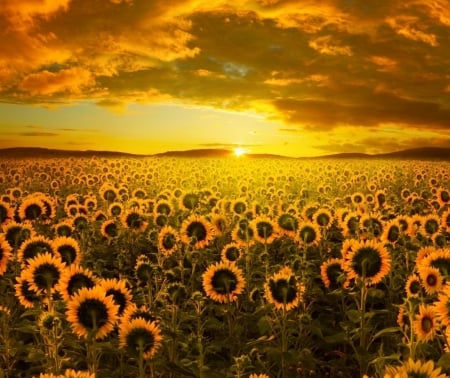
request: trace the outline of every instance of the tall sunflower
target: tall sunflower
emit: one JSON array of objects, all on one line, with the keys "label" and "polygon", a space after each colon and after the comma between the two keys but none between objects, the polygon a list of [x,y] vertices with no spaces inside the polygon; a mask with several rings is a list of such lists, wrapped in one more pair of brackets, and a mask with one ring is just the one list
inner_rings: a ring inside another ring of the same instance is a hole
[{"label": "tall sunflower", "polygon": [[19,216],[22,221],[28,220],[33,221],[39,219],[45,212],[45,206],[42,200],[37,196],[27,196],[19,206]]},{"label": "tall sunflower", "polygon": [[232,242],[227,244],[222,248],[221,253],[221,260],[224,261],[233,262],[237,262],[242,256],[242,247],[238,243]]},{"label": "tall sunflower", "polygon": [[30,289],[30,284],[29,279],[25,277],[23,273],[20,276],[16,277],[16,283],[14,286],[15,291],[15,295],[17,298],[20,304],[26,308],[33,308],[35,304],[39,302],[40,298],[35,291]]},{"label": "tall sunflower", "polygon": [[151,359],[157,353],[162,341],[161,331],[156,322],[150,322],[140,317],[121,324],[119,335],[119,347],[124,348],[132,355],[137,358],[141,352],[144,359]]},{"label": "tall sunflower", "polygon": [[319,228],[316,224],[312,222],[306,221],[307,222],[302,222],[299,226],[297,234],[297,239],[300,244],[305,246],[309,246],[317,244],[321,239],[321,233]]},{"label": "tall sunflower", "polygon": [[347,288],[349,284],[349,281],[346,276],[346,273],[343,267],[343,259],[333,258],[329,259],[322,264],[320,268],[322,281],[325,287],[329,289],[335,289],[341,287]]},{"label": "tall sunflower", "polygon": [[446,325],[450,324],[450,283],[447,282],[440,293],[438,295],[438,300],[434,304],[436,315],[439,320],[441,324]]},{"label": "tall sunflower", "polygon": [[21,263],[22,266],[27,266],[30,259],[34,258],[40,254],[47,253],[53,255],[55,254],[51,240],[43,236],[36,236],[30,238],[22,243],[21,247],[18,251],[18,259]]},{"label": "tall sunflower", "polygon": [[233,263],[223,261],[209,266],[202,276],[202,284],[207,296],[213,300],[220,303],[233,302],[237,300],[238,295],[242,293],[245,286],[245,280],[242,271]]},{"label": "tall sunflower", "polygon": [[73,332],[79,337],[87,338],[91,335],[97,339],[101,339],[107,336],[113,330],[118,318],[117,314],[119,306],[115,304],[112,296],[107,296],[103,288],[96,286],[92,288],[82,288],[74,294],[67,304],[67,308],[66,312],[67,318],[71,325]]},{"label": "tall sunflower", "polygon": [[419,314],[417,314],[413,323],[413,328],[418,340],[424,342],[426,342],[434,338],[436,332],[438,328],[438,324],[435,311],[432,306],[420,304],[419,309]]},{"label": "tall sunflower", "polygon": [[12,220],[14,216],[14,210],[9,203],[2,201],[0,201],[0,224],[6,223]]},{"label": "tall sunflower", "polygon": [[430,295],[437,294],[441,290],[443,283],[443,279],[438,268],[425,266],[420,266],[418,270],[419,275],[423,286],[427,294]]},{"label": "tall sunflower", "polygon": [[294,238],[299,226],[299,221],[298,216],[286,212],[279,215],[276,220],[280,234],[280,235],[284,235],[289,237]]},{"label": "tall sunflower", "polygon": [[214,234],[214,228],[207,219],[203,216],[194,215],[190,215],[187,219],[184,220],[181,226],[180,235],[182,241],[186,244],[191,244],[196,249],[201,249],[205,247],[213,240]]},{"label": "tall sunflower", "polygon": [[371,240],[362,241],[362,242],[354,240],[353,242],[352,251],[345,256],[344,266],[349,278],[362,279],[366,285],[373,285],[378,283],[389,273],[391,265],[391,259],[389,253],[382,243]]},{"label": "tall sunflower", "polygon": [[5,239],[9,244],[13,250],[18,250],[24,242],[35,235],[34,229],[30,222],[26,221],[27,222],[18,223],[14,221],[11,221],[2,226],[3,230],[3,234]]},{"label": "tall sunflower", "polygon": [[148,223],[144,215],[138,211],[134,210],[130,210],[123,213],[120,218],[121,220],[122,226],[126,229],[131,231],[137,233],[145,231],[146,227],[147,227]]},{"label": "tall sunflower", "polygon": [[418,298],[421,291],[421,285],[419,277],[417,274],[411,274],[408,278],[405,285],[405,290],[408,298]]},{"label": "tall sunflower", "polygon": [[264,289],[267,301],[275,306],[276,309],[288,311],[298,306],[302,297],[304,292],[304,288],[297,280],[292,271],[289,267],[285,266],[276,273],[271,276],[264,285]]}]

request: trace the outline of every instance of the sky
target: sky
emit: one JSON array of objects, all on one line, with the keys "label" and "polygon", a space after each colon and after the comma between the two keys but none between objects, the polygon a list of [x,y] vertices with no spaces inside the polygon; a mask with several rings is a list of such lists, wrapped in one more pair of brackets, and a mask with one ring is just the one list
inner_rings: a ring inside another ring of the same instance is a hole
[{"label": "sky", "polygon": [[0,0],[0,148],[24,146],[84,150],[105,150],[147,154],[176,150],[241,147],[251,153],[271,153],[297,157],[346,152],[380,153],[425,146],[450,147],[450,2],[446,0],[169,0]]}]

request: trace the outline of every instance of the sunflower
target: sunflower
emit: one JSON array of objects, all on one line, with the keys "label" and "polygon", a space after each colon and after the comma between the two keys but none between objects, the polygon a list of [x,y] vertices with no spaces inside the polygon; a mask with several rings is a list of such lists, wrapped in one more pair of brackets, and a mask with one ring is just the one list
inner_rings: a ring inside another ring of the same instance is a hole
[{"label": "sunflower", "polygon": [[227,220],[225,216],[220,214],[213,214],[211,218],[211,224],[212,224],[214,228],[214,232],[216,236],[221,236],[225,233],[228,226],[228,224]]},{"label": "sunflower", "polygon": [[8,262],[12,254],[12,249],[8,242],[2,237],[4,236],[0,234],[0,276],[4,274],[7,270]]},{"label": "sunflower", "polygon": [[115,217],[120,217],[124,211],[123,206],[120,202],[114,202],[110,204],[107,211],[110,216]]},{"label": "sunflower", "polygon": [[39,302],[39,297],[35,291],[30,289],[30,283],[26,276],[25,278],[23,272],[20,276],[16,277],[16,283],[14,286],[15,290],[15,294],[20,304],[26,308],[34,308],[35,303]]},{"label": "sunflower", "polygon": [[242,247],[238,243],[232,242],[227,244],[222,248],[221,253],[221,260],[224,261],[233,262],[237,262],[242,256]]},{"label": "sunflower", "polygon": [[231,235],[232,241],[238,244],[246,246],[254,244],[255,239],[254,238],[256,232],[251,223],[247,219],[243,218],[237,224],[232,231]]},{"label": "sunflower", "polygon": [[86,338],[92,335],[96,339],[101,339],[107,336],[114,328],[114,326],[118,319],[117,312],[119,307],[115,304],[112,296],[107,296],[103,288],[96,286],[92,288],[82,288],[77,291],[67,303],[67,308],[66,312],[67,318],[71,325],[72,329],[77,336]]},{"label": "sunflower", "polygon": [[386,243],[395,244],[400,238],[402,234],[402,229],[400,224],[398,220],[397,219],[393,219],[386,224],[383,229],[383,233],[381,235],[381,240]]},{"label": "sunflower", "polygon": [[2,201],[0,201],[0,224],[6,223],[7,222],[13,219],[14,215],[14,210],[10,205],[9,203]]},{"label": "sunflower", "polygon": [[450,204],[450,192],[449,190],[442,187],[438,187],[436,195],[437,195],[437,199],[442,208],[444,206],[447,204]]},{"label": "sunflower", "polygon": [[357,193],[353,193],[351,196],[352,203],[357,206],[359,206],[363,204],[365,200],[365,198],[364,194],[360,192],[355,192]]},{"label": "sunflower", "polygon": [[66,218],[68,219],[62,220],[55,225],[53,227],[54,231],[57,236],[63,236],[70,237],[73,233],[74,232],[73,221],[71,218]]},{"label": "sunflower", "polygon": [[240,198],[233,201],[230,206],[230,209],[233,214],[240,216],[242,215],[247,211],[248,207],[248,206],[245,199]]},{"label": "sunflower", "polygon": [[415,261],[416,265],[416,266],[420,266],[422,264],[426,257],[427,257],[434,252],[438,251],[437,250],[435,247],[429,246],[427,247],[423,247],[418,250]]},{"label": "sunflower", "polygon": [[410,325],[409,322],[409,317],[406,312],[404,303],[403,304],[399,306],[399,310],[397,316],[397,325],[403,329],[407,329],[408,326],[408,329]]},{"label": "sunflower", "polygon": [[206,247],[212,240],[214,236],[214,228],[207,220],[204,216],[191,215],[182,223],[180,233],[182,241],[186,244],[191,244],[196,249],[200,249]]},{"label": "sunflower", "polygon": [[437,317],[441,323],[441,324],[446,325],[450,324],[450,283],[446,283],[441,291],[438,295],[438,300],[434,303],[434,307]]},{"label": "sunflower", "polygon": [[47,253],[54,255],[55,253],[51,240],[43,236],[35,236],[23,242],[18,252],[18,259],[21,263],[22,267],[28,265],[28,260],[34,258],[40,254]]},{"label": "sunflower", "polygon": [[93,288],[98,282],[98,278],[88,269],[75,264],[72,264],[65,269],[62,273],[57,289],[60,294],[65,301],[69,301],[72,297],[79,289],[84,288]]},{"label": "sunflower", "polygon": [[165,200],[159,200],[155,206],[155,209],[154,207],[155,214],[163,214],[167,216],[171,216],[170,215],[173,211],[172,206],[169,201]]},{"label": "sunflower", "polygon": [[432,267],[423,266],[421,265],[418,270],[419,275],[423,286],[425,290],[428,295],[432,295],[438,293],[441,289],[443,285],[443,279],[438,268]]},{"label": "sunflower", "polygon": [[297,234],[297,240],[303,245],[308,246],[316,244],[320,241],[321,237],[321,233],[318,227],[315,223],[307,221],[308,222],[302,222],[299,227]]},{"label": "sunflower", "polygon": [[81,253],[79,244],[77,240],[73,238],[64,236],[62,237],[57,237],[51,241],[54,252],[61,257],[62,261],[68,265],[73,264],[79,264],[81,261]]},{"label": "sunflower", "polygon": [[292,214],[288,213],[282,213],[277,217],[276,221],[280,235],[284,235],[289,237],[294,238],[298,229],[299,225],[299,221],[298,217]]},{"label": "sunflower", "polygon": [[312,221],[318,226],[322,228],[326,228],[330,227],[333,221],[333,216],[330,210],[325,208],[320,208],[314,213]]},{"label": "sunflower", "polygon": [[441,374],[441,368],[439,367],[435,368],[434,363],[432,360],[426,362],[422,361],[415,361],[411,358],[398,367],[386,366],[385,371],[385,376],[395,378],[397,377],[400,378],[416,377],[421,378],[446,378],[449,377],[445,374]]},{"label": "sunflower", "polygon": [[428,266],[438,268],[440,272],[443,277],[450,275],[450,249],[436,249],[420,261],[420,264],[418,264],[418,267],[424,266]]},{"label": "sunflower", "polygon": [[95,222],[103,222],[107,220],[108,218],[107,214],[103,211],[102,210],[98,210],[93,214],[92,219]]},{"label": "sunflower", "polygon": [[95,378],[95,374],[84,371],[78,371],[71,369],[66,369],[64,373],[65,374],[54,375],[56,374],[50,373],[40,373],[39,378]]},{"label": "sunflower", "polygon": [[165,226],[158,232],[158,247],[159,251],[163,253],[164,255],[168,256],[175,252],[178,248],[179,238],[180,240],[179,233],[175,229],[170,226]]},{"label": "sunflower", "polygon": [[27,196],[20,205],[18,211],[19,216],[22,221],[28,220],[33,221],[39,219],[45,212],[45,206],[42,200],[37,196]]},{"label": "sunflower", "polygon": [[120,318],[124,312],[132,303],[132,295],[130,290],[126,287],[126,283],[124,280],[110,279],[102,279],[99,284],[105,292],[107,296],[112,296],[115,304],[119,306],[117,314]]},{"label": "sunflower", "polygon": [[104,200],[110,203],[111,203],[117,199],[118,195],[116,188],[114,188],[114,186],[107,184],[105,185],[103,185],[100,189],[100,197]]},{"label": "sunflower", "polygon": [[127,324],[132,320],[137,318],[141,318],[149,322],[154,322],[158,324],[160,320],[154,316],[148,306],[142,305],[138,307],[135,303],[131,302],[130,306],[127,307],[121,317],[120,322],[122,324]]},{"label": "sunflower", "polygon": [[436,215],[428,215],[423,218],[423,221],[421,227],[419,231],[420,231],[422,235],[425,235],[431,238],[436,234],[439,233],[441,226],[441,219]]},{"label": "sunflower", "polygon": [[101,226],[100,231],[103,237],[110,239],[118,236],[119,232],[119,229],[115,220],[107,220],[103,222]]},{"label": "sunflower", "polygon": [[184,210],[189,210],[189,211],[193,210],[199,205],[200,201],[199,195],[195,193],[187,193],[180,196],[180,207]]},{"label": "sunflower", "polygon": [[298,306],[303,295],[304,289],[297,280],[293,274],[292,270],[289,267],[285,266],[276,273],[271,276],[264,285],[265,296],[268,302],[274,305],[276,309],[288,311],[297,307]]},{"label": "sunflower", "polygon": [[360,225],[362,230],[375,238],[380,238],[383,233],[384,227],[383,223],[378,218],[373,215],[366,215],[361,217],[360,221]]},{"label": "sunflower", "polygon": [[25,241],[36,234],[31,223],[27,221],[28,222],[17,223],[14,221],[12,221],[3,226],[3,234],[5,239],[9,244],[13,250],[18,250]]},{"label": "sunflower", "polygon": [[435,311],[433,307],[431,306],[421,304],[419,307],[419,314],[417,314],[413,323],[413,328],[418,340],[419,341],[426,342],[434,338],[436,330],[438,329],[438,324]]},{"label": "sunflower", "polygon": [[142,282],[148,282],[152,279],[154,270],[154,268],[149,259],[146,255],[140,255],[137,260],[136,262],[135,269],[135,275],[138,280]]},{"label": "sunflower", "polygon": [[250,374],[249,378],[271,378],[268,375],[264,374],[259,374],[253,373],[251,374]]},{"label": "sunflower", "polygon": [[122,224],[124,228],[133,232],[137,233],[145,231],[146,227],[147,227],[148,223],[145,219],[145,216],[139,212],[135,210],[130,210],[132,211],[127,211],[122,214],[120,218]]},{"label": "sunflower", "polygon": [[233,302],[237,300],[237,296],[242,293],[245,286],[245,280],[242,271],[233,263],[223,261],[209,266],[202,276],[202,284],[207,296],[213,300],[220,303]]},{"label": "sunflower", "polygon": [[[346,273],[343,267],[343,259],[333,258],[329,259],[322,264],[320,268],[322,281],[325,287],[329,289],[335,289],[341,287],[348,288],[349,282],[346,278]],[[345,278],[344,281],[341,277]]]},{"label": "sunflower", "polygon": [[347,272],[350,279],[354,278],[356,279],[361,278],[366,285],[373,285],[379,283],[389,271],[391,266],[391,259],[389,253],[383,245],[384,244],[371,240],[367,240],[361,242],[354,240],[353,242],[352,251],[348,253],[345,257],[344,267]]},{"label": "sunflower", "polygon": [[29,288],[39,294],[41,293],[48,294],[55,291],[55,287],[58,283],[65,268],[65,265],[60,258],[49,253],[44,253],[29,259],[27,268],[23,272],[24,279],[27,279],[30,284]]},{"label": "sunflower", "polygon": [[271,219],[265,215],[261,215],[252,220],[250,224],[255,231],[254,235],[254,239],[259,242],[265,244],[271,244],[278,236],[278,229],[276,223]]},{"label": "sunflower", "polygon": [[138,317],[138,318],[133,319],[126,323],[121,325],[119,333],[119,348],[125,348],[132,356],[139,357],[141,352],[144,359],[151,359],[156,353],[161,345],[162,339],[160,328],[155,322],[149,322],[142,318]]},{"label": "sunflower", "polygon": [[418,298],[421,291],[421,286],[419,277],[415,274],[411,274],[408,278],[405,285],[405,290],[408,298]]},{"label": "sunflower", "polygon": [[357,235],[359,231],[360,227],[360,214],[357,212],[350,212],[345,215],[345,216],[342,222],[340,222],[340,227],[342,228],[344,237],[353,237]]},{"label": "sunflower", "polygon": [[450,209],[448,209],[441,214],[441,227],[443,227],[446,232],[450,232]]}]

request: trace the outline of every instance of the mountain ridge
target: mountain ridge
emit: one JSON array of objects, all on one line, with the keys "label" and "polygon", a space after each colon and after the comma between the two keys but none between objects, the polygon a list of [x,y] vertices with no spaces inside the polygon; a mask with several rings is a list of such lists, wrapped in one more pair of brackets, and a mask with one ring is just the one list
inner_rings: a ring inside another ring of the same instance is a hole
[{"label": "mountain ridge", "polygon": [[[169,151],[153,154],[137,154],[114,151],[90,150],[75,150],[53,149],[38,147],[13,147],[0,149],[0,158],[54,158],[71,157],[75,158],[80,157],[90,158],[95,156],[100,157],[118,158],[123,157],[134,158],[157,157],[198,158],[215,158],[234,157],[233,150],[223,149],[195,149],[175,151]],[[251,153],[245,154],[242,158],[261,158],[284,159],[300,159],[304,160],[313,159],[397,159],[420,160],[441,160],[450,161],[450,148],[442,147],[421,147],[377,154],[355,153],[342,153],[322,155],[310,157],[290,157],[282,155],[272,154],[259,154]]]}]

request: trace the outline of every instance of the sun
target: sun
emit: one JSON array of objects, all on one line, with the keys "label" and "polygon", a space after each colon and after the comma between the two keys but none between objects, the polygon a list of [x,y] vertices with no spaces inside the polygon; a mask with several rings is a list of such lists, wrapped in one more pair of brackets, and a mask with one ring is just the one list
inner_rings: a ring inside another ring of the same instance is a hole
[{"label": "sun", "polygon": [[233,151],[235,156],[239,157],[244,155],[246,152],[246,150],[244,148],[240,147],[235,147]]}]

